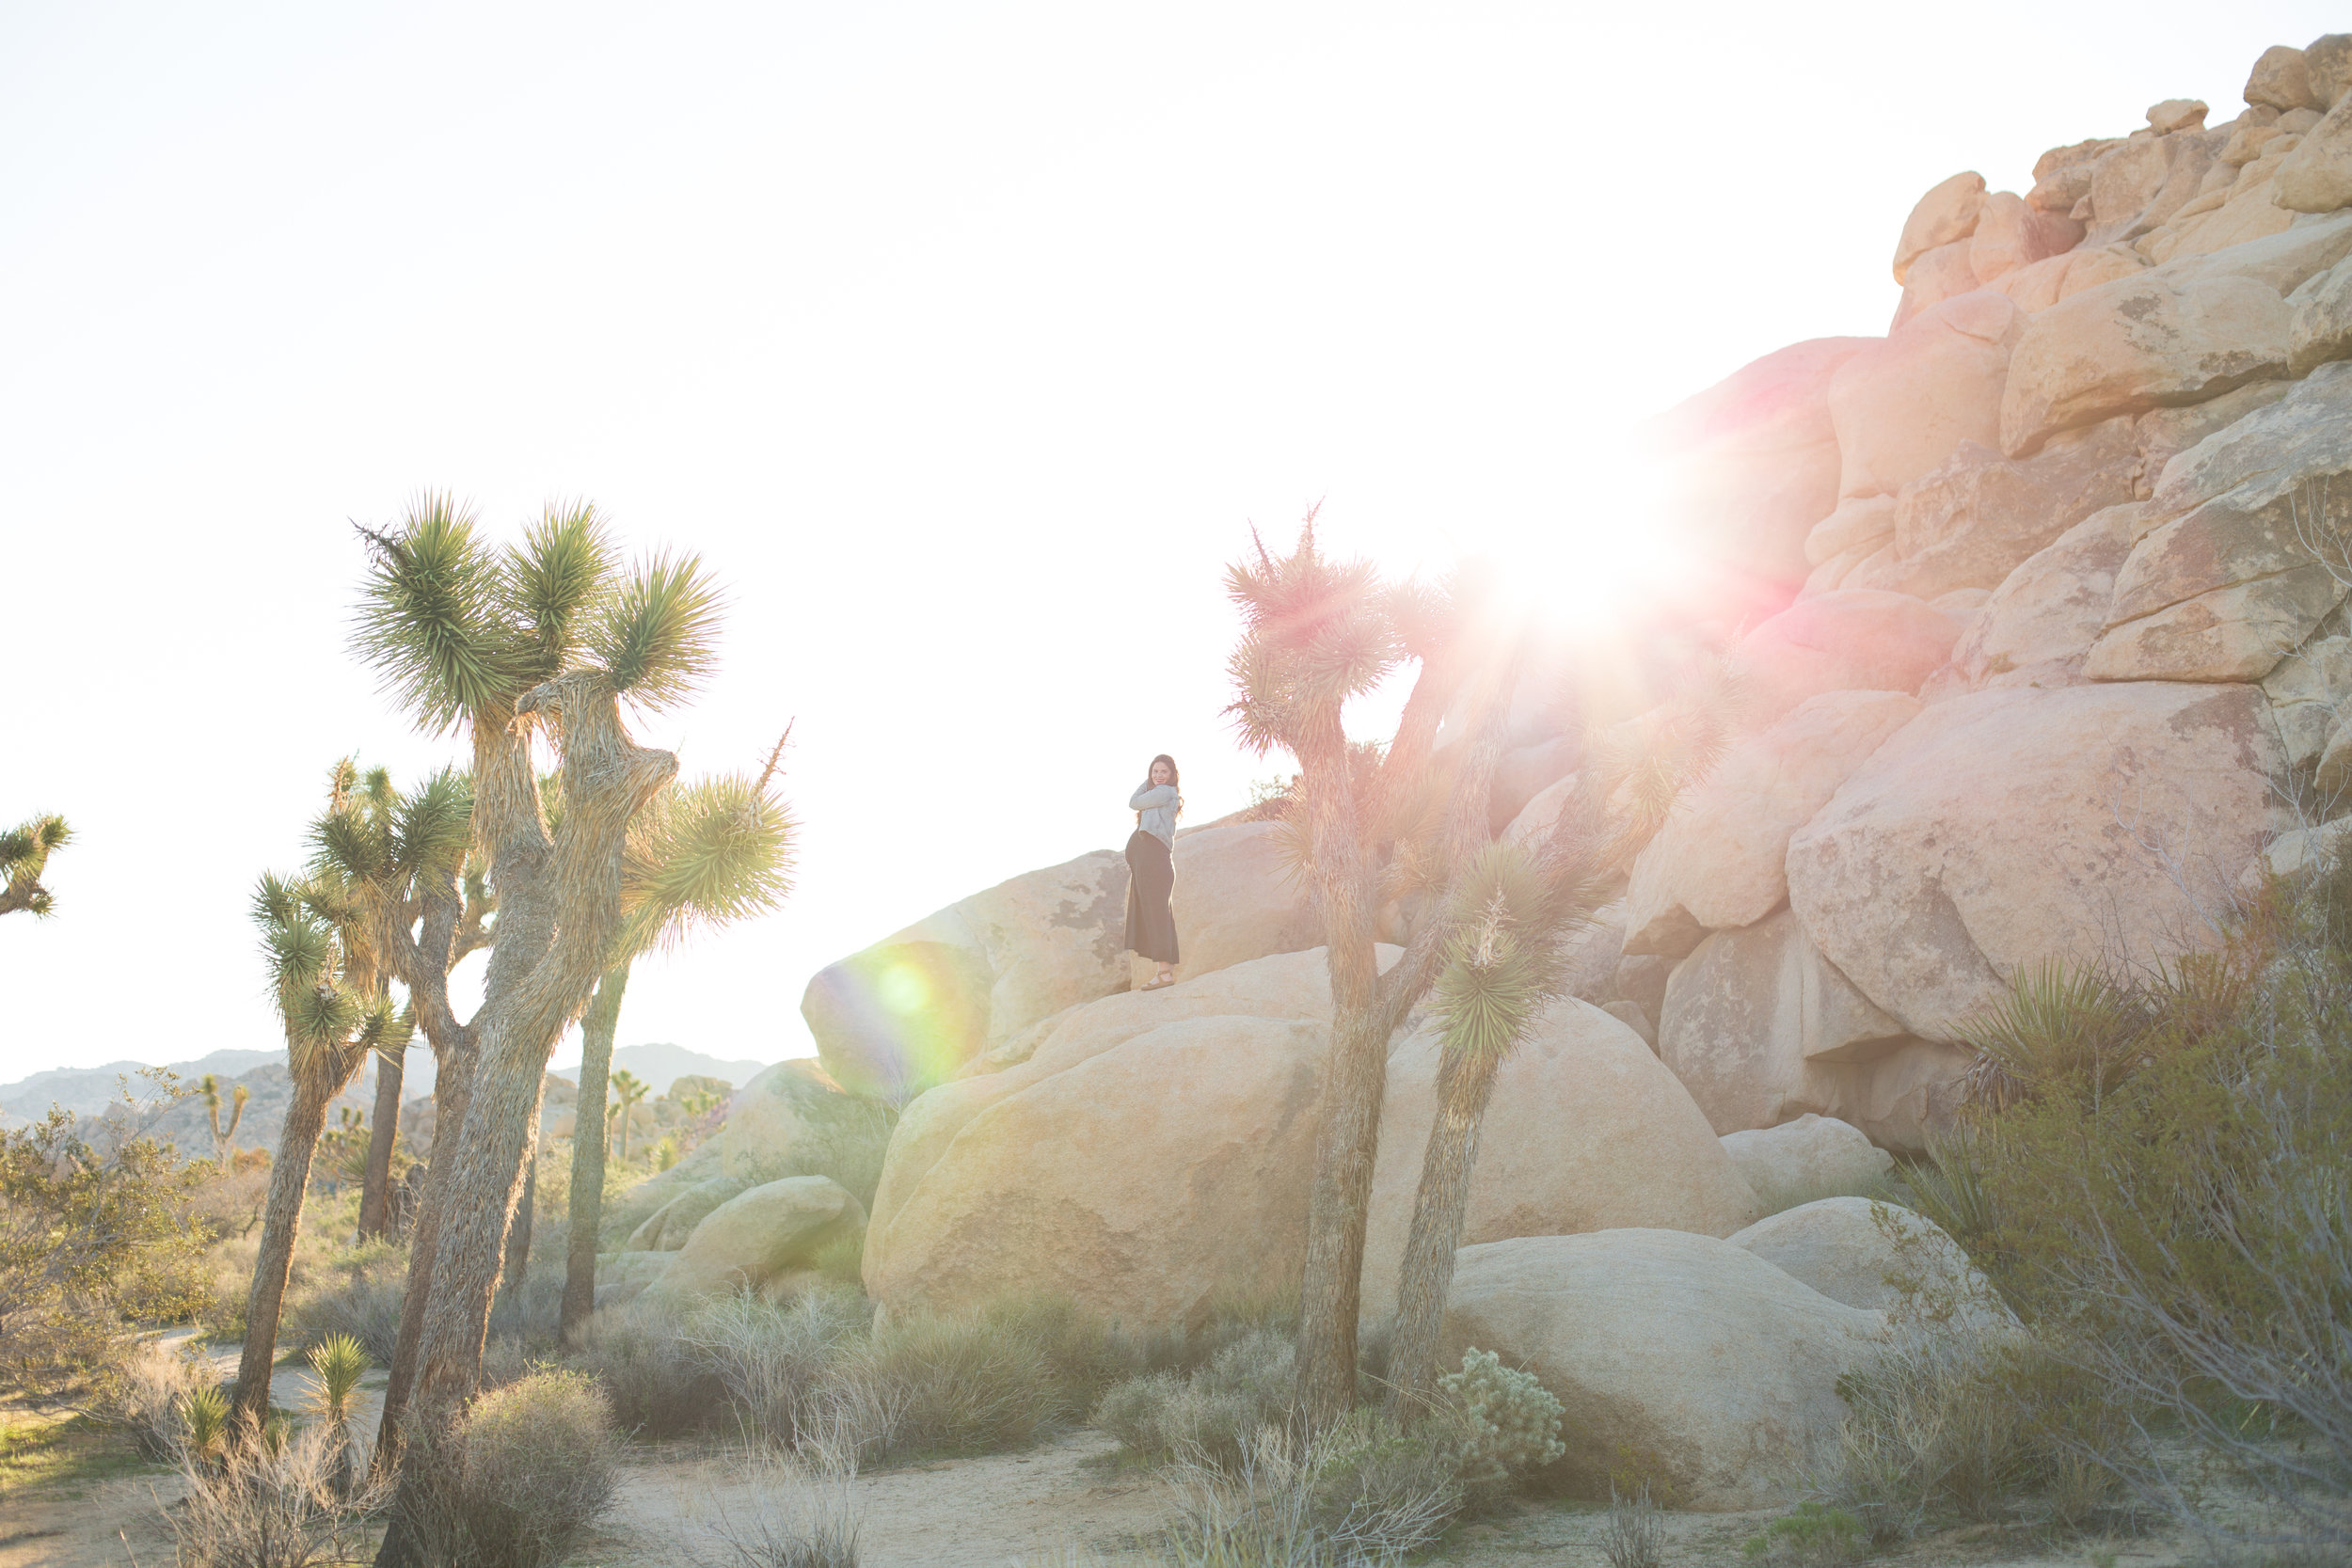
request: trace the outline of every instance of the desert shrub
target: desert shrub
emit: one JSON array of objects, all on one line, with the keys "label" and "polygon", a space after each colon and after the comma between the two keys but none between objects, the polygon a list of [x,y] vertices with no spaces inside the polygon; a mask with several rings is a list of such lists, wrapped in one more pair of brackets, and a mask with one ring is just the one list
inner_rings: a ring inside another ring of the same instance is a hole
[{"label": "desert shrub", "polygon": [[[1968,1130],[1993,1229],[1976,1243],[1976,1257],[2058,1353],[2096,1381],[2110,1407],[2186,1434],[2201,1465],[2217,1465],[2265,1506],[2276,1544],[2330,1551],[2352,1543],[2352,1226],[2343,1175],[2352,1151],[2352,870],[2339,862],[2308,878],[2267,885],[2229,916],[2218,947],[2127,981],[2106,975],[2029,975],[1972,1032],[1980,1098]],[[2140,1445],[2144,1474],[2082,1444],[2075,1456],[2194,1523],[2193,1490],[2164,1469],[2165,1445]]]},{"label": "desert shrub", "polygon": [[1855,1560],[1868,1550],[1868,1536],[1860,1521],[1850,1513],[1812,1500],[1801,1502],[1788,1515],[1773,1520],[1743,1544],[1743,1556],[1750,1560],[1787,1560],[1808,1564],[1836,1564]]},{"label": "desert shrub", "polygon": [[340,1335],[355,1339],[377,1366],[391,1363],[405,1290],[408,1259],[405,1244],[378,1242],[340,1251],[310,1262],[299,1288],[289,1292],[281,1337],[307,1350]]},{"label": "desert shrub", "polygon": [[1188,1568],[1266,1563],[1307,1568],[1347,1568],[1393,1564],[1435,1543],[1462,1507],[1463,1495],[1443,1445],[1429,1435],[1401,1433],[1378,1411],[1363,1407],[1324,1433],[1305,1441],[1271,1424],[1258,1428],[1231,1469],[1180,1458],[1168,1470],[1175,1514],[1163,1544],[1163,1560]]},{"label": "desert shrub", "polygon": [[1439,1379],[1440,1389],[1461,1411],[1456,1466],[1466,1485],[1484,1491],[1504,1490],[1518,1476],[1561,1458],[1566,1450],[1559,1437],[1563,1406],[1531,1373],[1503,1367],[1497,1353],[1466,1349],[1461,1370]]},{"label": "desert shrub", "polygon": [[1602,1530],[1601,1544],[1609,1568],[1661,1568],[1664,1546],[1661,1514],[1646,1484],[1638,1484],[1629,1495],[1613,1485],[1607,1519]]},{"label": "desert shrub", "polygon": [[829,1453],[812,1464],[783,1456],[771,1447],[754,1446],[736,1458],[725,1491],[713,1488],[692,1519],[690,1550],[694,1560],[709,1568],[857,1568],[859,1518],[852,1487],[856,1471]]},{"label": "desert shrub", "polygon": [[1030,1337],[976,1316],[922,1316],[889,1324],[838,1358],[829,1386],[832,1410],[855,1455],[890,1457],[913,1453],[974,1453],[1025,1447],[1064,1407],[1045,1354]]},{"label": "desert shrub", "polygon": [[187,1448],[179,1465],[185,1495],[181,1505],[167,1513],[183,1568],[303,1568],[355,1560],[364,1546],[366,1517],[382,1507],[386,1495],[364,1481],[365,1467],[350,1468],[335,1433],[324,1425],[291,1433],[275,1425],[258,1442]]},{"label": "desert shrub", "polygon": [[122,1136],[103,1150],[78,1137],[72,1114],[56,1109],[40,1120],[0,1133],[0,1391],[50,1406],[87,1403],[103,1394],[104,1382],[137,1343],[139,1324],[184,1321],[202,1308],[209,1295],[200,1258],[203,1236],[185,1220],[184,1208],[202,1169],[176,1164],[169,1148],[144,1135]]},{"label": "desert shrub", "polygon": [[1021,1336],[1033,1343],[1043,1361],[1056,1398],[1050,1419],[1057,1423],[1081,1421],[1105,1390],[1144,1369],[1146,1349],[1117,1326],[1064,1297],[1020,1296],[1000,1298],[982,1308],[979,1318],[995,1331]]},{"label": "desert shrub", "polygon": [[589,1319],[582,1345],[566,1359],[569,1366],[594,1378],[605,1390],[621,1429],[655,1436],[671,1436],[701,1430],[726,1416],[727,1397],[723,1384],[687,1339],[677,1316],[659,1304],[642,1300],[598,1310]]},{"label": "desert shrub", "polygon": [[472,1568],[552,1568],[610,1507],[617,1485],[620,1443],[608,1397],[593,1379],[572,1370],[542,1370],[476,1399],[447,1433],[411,1449],[408,1462],[421,1480],[415,1521],[430,1560],[468,1563]]},{"label": "desert shrub", "polygon": [[120,1357],[91,1402],[91,1416],[126,1434],[142,1457],[155,1461],[171,1461],[181,1453],[185,1432],[184,1406],[190,1395],[215,1382],[200,1338],[173,1351],[151,1340],[140,1344]]},{"label": "desert shrub", "polygon": [[794,1447],[824,1431],[832,1402],[830,1392],[834,1366],[866,1327],[872,1314],[861,1296],[841,1289],[810,1290],[784,1306],[770,1305],[750,1292],[712,1300],[689,1314],[679,1329],[680,1339],[721,1384],[746,1435]]},{"label": "desert shrub", "polygon": [[2080,1526],[2122,1501],[2114,1477],[2132,1462],[2137,1447],[2130,1420],[2090,1378],[2021,1337],[1994,1338],[1941,1331],[1908,1335],[1838,1385],[1850,1409],[1833,1459],[1816,1483],[1820,1500],[1856,1519],[1869,1542],[1884,1546],[1949,1522],[2026,1517],[2068,1528]]},{"label": "desert shrub", "polygon": [[1212,1469],[1237,1474],[1261,1429],[1284,1427],[1289,1421],[1295,1387],[1295,1340],[1271,1329],[1258,1328],[1228,1343],[1187,1378],[1165,1370],[1121,1382],[1105,1392],[1096,1406],[1095,1422],[1137,1456],[1152,1459],[1174,1457]]},{"label": "desert shrub", "polygon": [[855,1096],[828,1094],[801,1101],[796,1108],[803,1128],[783,1153],[755,1162],[755,1168],[742,1172],[755,1184],[807,1175],[822,1175],[837,1182],[870,1209],[879,1185],[884,1158],[898,1116],[896,1108],[882,1101]]}]

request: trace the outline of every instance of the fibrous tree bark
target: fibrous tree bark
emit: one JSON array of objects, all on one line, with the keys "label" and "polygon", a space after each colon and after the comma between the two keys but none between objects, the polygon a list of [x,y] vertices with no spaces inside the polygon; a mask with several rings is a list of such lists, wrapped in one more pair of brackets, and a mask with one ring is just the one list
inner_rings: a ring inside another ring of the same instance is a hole
[{"label": "fibrous tree bark", "polygon": [[[1443,893],[1489,835],[1487,816],[1501,744],[1501,718],[1518,674],[1524,637],[1493,615],[1491,593],[1477,577],[1459,577],[1443,591],[1383,583],[1366,563],[1332,561],[1319,550],[1311,516],[1292,554],[1277,558],[1263,548],[1228,571],[1228,592],[1245,614],[1245,634],[1230,663],[1237,693],[1228,711],[1254,750],[1287,749],[1299,763],[1297,850],[1324,926],[1333,1006],[1332,1041],[1324,1082],[1302,1272],[1297,1354],[1299,1414],[1315,1429],[1334,1423],[1354,1404],[1361,1265],[1390,1039],[1436,980],[1452,929]],[[1360,793],[1343,720],[1345,702],[1370,690],[1407,658],[1421,667],[1393,738]],[[1437,895],[1437,911],[1385,975],[1375,964],[1376,912],[1390,897],[1412,891]],[[1468,692],[1464,740],[1438,754],[1438,729],[1450,705]]]},{"label": "fibrous tree bark", "polygon": [[[719,605],[696,561],[661,558],[624,575],[593,509],[549,509],[518,546],[494,553],[477,538],[472,519],[445,499],[427,497],[392,533],[367,532],[373,563],[362,610],[359,648],[425,728],[463,727],[472,743],[473,835],[500,908],[481,1010],[451,1033],[470,1053],[462,1117],[440,1106],[425,1207],[405,1313],[419,1314],[407,1367],[394,1369],[400,1409],[388,1397],[387,1422],[396,1443],[405,1423],[429,1434],[442,1431],[477,1386],[487,1322],[511,1219],[538,1133],[536,1109],[548,1058],[562,1032],[580,1017],[627,923],[622,876],[630,826],[677,772],[672,753],[636,744],[621,721],[621,698],[649,708],[684,697],[709,669]],[[417,1561],[421,1479],[405,1464],[379,1563]],[[532,752],[543,741],[558,755],[561,818],[550,824]]]},{"label": "fibrous tree bark", "polygon": [[369,1051],[404,1044],[408,1023],[383,992],[372,948],[361,930],[365,913],[347,887],[327,875],[293,882],[264,876],[254,899],[284,1030],[294,1092],[274,1160],[261,1241],[248,1295],[245,1338],[231,1412],[238,1431],[250,1435],[265,1418],[278,1322],[311,1164],[329,1103],[349,1083]]},{"label": "fibrous tree bark", "polygon": [[1397,1419],[1407,1422],[1427,1405],[1437,1387],[1437,1348],[1475,1166],[1479,1132],[1502,1066],[1547,1005],[1563,993],[1562,942],[1602,903],[1663,820],[1678,789],[1710,767],[1722,744],[1729,699],[1724,688],[1699,683],[1662,706],[1613,746],[1588,736],[1583,765],[1549,832],[1534,844],[1493,844],[1474,859],[1453,889],[1445,965],[1434,990],[1443,1028],[1434,1117],[1400,1273],[1398,1307],[1389,1353],[1389,1409]]},{"label": "fibrous tree bark", "polygon": [[561,1307],[561,1338],[577,1344],[594,1309],[595,1275],[606,1155],[604,1108],[620,1006],[634,958],[650,948],[675,946],[695,929],[719,927],[773,909],[789,892],[793,825],[787,811],[768,793],[790,735],[788,724],[755,781],[733,776],[706,780],[672,793],[641,816],[631,833],[624,868],[624,902],[628,916],[612,966],[603,975],[581,1022],[583,1053],[573,1148],[565,1286]]}]

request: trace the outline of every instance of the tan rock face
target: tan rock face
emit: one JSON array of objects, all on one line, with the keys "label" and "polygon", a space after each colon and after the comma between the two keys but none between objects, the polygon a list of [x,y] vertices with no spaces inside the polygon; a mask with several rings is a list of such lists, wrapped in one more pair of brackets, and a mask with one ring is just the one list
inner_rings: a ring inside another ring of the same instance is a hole
[{"label": "tan rock face", "polygon": [[1789,835],[1820,811],[1856,766],[1920,709],[1917,699],[1899,691],[1841,690],[1810,697],[1768,729],[1737,740],[1707,778],[1678,799],[1664,826],[1636,862],[1628,896],[1628,952],[1665,951],[1649,936],[1652,927],[1720,928],[1751,925],[1777,910],[1787,897],[1784,859]]},{"label": "tan rock face", "polygon": [[2284,373],[2291,316],[2277,291],[2252,279],[2222,277],[2190,281],[2158,270],[2079,293],[2037,314],[2026,327],[2010,366],[1999,416],[2000,447],[2013,457],[2037,451],[2054,434],[2164,405],[2199,402],[2255,380]]},{"label": "tan rock face", "polygon": [[2312,41],[2302,52],[2307,82],[2317,108],[2327,111],[2340,102],[2347,86],[2352,86],[2352,34],[2338,33],[2324,36]]},{"label": "tan rock face", "polygon": [[1807,531],[1836,505],[1840,458],[1827,403],[1830,379],[1841,367],[1878,340],[1840,337],[1802,342],[1766,356],[1649,423],[1645,434],[1670,485],[1660,508],[1666,523],[1695,554],[1736,577],[1775,586],[1783,601],[1806,576],[1804,544]]},{"label": "tan rock face", "polygon": [[2276,44],[2265,50],[2254,64],[2242,94],[2248,104],[2268,106],[2283,111],[2297,108],[2325,109],[2324,105],[2311,88],[2303,50]]},{"label": "tan rock face", "polygon": [[1224,1016],[1170,1022],[1004,1095],[969,1118],[888,1217],[884,1245],[866,1251],[865,1285],[888,1311],[967,1308],[1009,1292],[1061,1294],[1106,1316],[1137,1325],[1200,1321],[1221,1291],[1275,1293],[1295,1281],[1304,1241],[1321,1061],[1327,1045],[1327,1025],[1297,1020]]},{"label": "tan rock face", "polygon": [[2289,370],[2294,376],[2304,377],[2323,363],[2352,357],[2352,262],[2338,262],[2333,268],[2306,281],[2288,298],[2292,315]]},{"label": "tan rock face", "polygon": [[1895,525],[1896,499],[1889,494],[1846,499],[1806,536],[1805,550],[1808,561],[1818,565],[1834,558],[1859,550],[1868,553],[1892,540]]},{"label": "tan rock face", "polygon": [[1922,197],[1905,221],[1893,261],[1894,279],[1905,284],[1913,262],[1926,252],[1967,239],[1975,230],[1984,203],[1986,186],[1981,175],[1968,170],[1942,182]]},{"label": "tan rock face", "polygon": [[1970,271],[1975,278],[1988,284],[2024,267],[2070,251],[2081,240],[2085,227],[2076,220],[2034,207],[2013,192],[2001,192],[1989,196],[1969,243]]},{"label": "tan rock face", "polygon": [[854,1238],[865,1228],[866,1213],[853,1196],[825,1177],[806,1175],[756,1186],[718,1206],[697,1224],[659,1284],[662,1291],[676,1294],[721,1292],[763,1285],[781,1273],[807,1265],[826,1245]]},{"label": "tan rock face", "polygon": [[1836,1118],[1808,1112],[1793,1120],[1764,1129],[1743,1130],[1725,1134],[1720,1140],[1728,1157],[1767,1206],[1777,1208],[1781,1199],[1799,1195],[1812,1197],[1867,1193],[1880,1183],[1893,1169],[1893,1156],[1871,1143],[1860,1129]]},{"label": "tan rock face", "polygon": [[2026,199],[2038,210],[2065,217],[2090,196],[2096,166],[2102,158],[2125,145],[2125,138],[2095,138],[2044,151],[2033,169],[2035,183]]},{"label": "tan rock face", "polygon": [[1851,690],[1914,691],[1947,657],[1959,630],[1951,620],[1915,596],[1874,590],[1841,590],[1805,599],[1759,625],[1738,645],[1733,657],[1748,686],[1740,718],[1751,725],[1775,721],[1807,698],[1826,692]]},{"label": "tan rock face", "polygon": [[[1742,1227],[1757,1213],[1756,1199],[1685,1088],[1629,1028],[1599,1008],[1572,1000],[1554,1005],[1502,1065],[1482,1129],[1461,1243],[1641,1227],[1722,1236]],[[1391,1315],[1435,1108],[1439,1035],[1426,1027],[1398,1043],[1391,1052],[1362,1274],[1362,1313],[1369,1323]]]},{"label": "tan rock face", "polygon": [[2032,263],[2001,277],[1992,286],[2012,299],[2022,310],[2029,313],[2042,310],[2063,298],[2120,278],[2136,276],[2146,269],[2146,261],[2123,246],[2106,246],[2074,250]]},{"label": "tan rock face", "polygon": [[697,1184],[666,1203],[631,1232],[624,1245],[623,1251],[675,1251],[682,1248],[701,1221],[725,1202],[748,1189],[742,1181],[724,1178]]},{"label": "tan rock face", "polygon": [[1464,1248],[1459,1255],[1440,1339],[1444,1360],[1456,1366],[1466,1348],[1492,1349],[1508,1364],[1524,1366],[1562,1402],[1567,1455],[1556,1465],[1559,1484],[1574,1496],[1607,1498],[1611,1470],[1624,1467],[1627,1454],[1672,1485],[1682,1506],[1710,1511],[1778,1506],[1786,1497],[1786,1480],[1825,1456],[1846,1414],[1836,1383],[1880,1349],[1884,1315],[1835,1302],[1740,1247],[1709,1238],[1664,1230],[1625,1229],[1563,1237],[1531,1237]]},{"label": "tan rock face", "polygon": [[2270,826],[2270,783],[2280,762],[2259,690],[2151,683],[1988,690],[1935,703],[1863,763],[1821,814],[1792,837],[1787,864],[1793,910],[1808,937],[1863,992],[1921,1037],[1947,1040],[2023,966],[2108,958],[2144,963],[2172,954],[2205,929],[2195,898],[2214,909]]},{"label": "tan rock face", "polygon": [[2226,142],[2226,135],[2186,129],[2171,135],[2137,135],[2100,160],[2094,167],[2088,202],[2090,229],[2084,242],[2094,246],[2135,240],[2157,228],[2196,197],[2204,176]]},{"label": "tan rock face", "polygon": [[[1127,872],[1122,856],[1105,849],[1013,879],[942,910],[878,944],[823,969],[810,981],[802,1007],[828,1072],[853,1092],[905,1092],[940,1082],[974,1057],[1065,1008],[1127,988],[1133,980],[1123,941]],[[1174,852],[1176,883],[1173,903],[1185,977],[1321,942],[1304,887],[1280,863],[1275,823],[1238,823],[1180,833]]]},{"label": "tan rock face", "polygon": [[2316,762],[2337,730],[2339,708],[2352,693],[2352,636],[2313,638],[2284,658],[2261,683],[2272,708],[2287,763],[2301,768]]},{"label": "tan rock face", "polygon": [[2314,557],[2312,519],[2323,512],[2342,515],[2352,491],[2352,365],[2326,365],[2280,400],[2262,407],[2172,459],[2158,482],[2151,505],[2171,520],[2144,533],[2118,576],[2106,630],[2087,668],[2094,678],[2259,680],[2311,632],[2344,593],[2327,565]]},{"label": "tan rock face", "polygon": [[1898,497],[1895,570],[1890,586],[1930,600],[1959,588],[1997,588],[2020,563],[2092,513],[2132,499],[2140,456],[2132,420],[2121,418],[2056,437],[2038,455],[2010,460],[1995,450],[1966,442],[1938,467],[1904,488]]},{"label": "tan rock face", "polygon": [[2105,628],[2115,576],[2130,550],[2136,502],[2094,513],[2017,567],[2003,581],[1955,646],[1952,670],[1963,690],[2012,686],[2060,686],[2081,683],[2088,652]]},{"label": "tan rock face", "polygon": [[1831,1299],[1850,1307],[1884,1312],[1894,1321],[1927,1322],[1982,1332],[2014,1328],[2015,1320],[1990,1283],[1947,1233],[1913,1211],[1856,1196],[1833,1196],[1778,1212],[1730,1237],[1729,1241]]},{"label": "tan rock face", "polygon": [[766,1069],[732,1097],[719,1142],[722,1169],[730,1177],[758,1180],[777,1180],[797,1151],[826,1136],[846,1112],[849,1098],[816,1062],[795,1058]]},{"label": "tan rock face", "polygon": [[[2257,410],[2283,399],[2292,389],[2292,383],[2281,381],[2257,382],[2200,404],[2175,408],[2159,409],[2139,417],[2135,427],[2140,452],[2140,471],[2136,486],[2135,499],[2151,499],[2155,483],[2171,459]],[[2167,519],[2157,515],[2149,519],[2150,528]]]},{"label": "tan rock face", "polygon": [[2352,103],[2340,96],[2322,120],[2283,161],[2272,182],[2274,202],[2283,208],[2301,213],[2332,213],[2352,203]]},{"label": "tan rock face", "polygon": [[[1151,993],[1121,992],[1073,1010],[1046,1030],[1031,1055],[1004,1070],[946,1083],[918,1097],[905,1108],[893,1133],[875,1199],[866,1258],[869,1286],[894,1242],[896,1217],[969,1124],[996,1104],[1170,1022],[1235,1018],[1329,1023],[1330,1001],[1326,954],[1319,948],[1251,961]],[[1399,948],[1376,949],[1383,971],[1396,960]]]},{"label": "tan rock face", "polygon": [[1899,328],[1928,308],[1973,291],[1981,286],[1971,259],[1972,241],[1964,240],[1933,248],[1915,260],[1909,268],[1903,293],[1890,325],[1890,331]]},{"label": "tan rock face", "polygon": [[1792,915],[1785,910],[1751,927],[1713,933],[1675,968],[1669,979],[1660,1027],[1659,1056],[1690,1091],[1717,1134],[1768,1127],[1808,1112],[1843,1115],[1844,1077],[1810,1070],[1813,1063],[1865,1061],[1892,1050],[1906,1039],[1906,1026],[1879,1009],[1808,942]]},{"label": "tan rock face", "polygon": [[1840,496],[1889,494],[1938,466],[1965,439],[1988,446],[1998,444],[2002,397],[2012,348],[2027,329],[2023,312],[2004,294],[1980,289],[1928,309],[1883,341],[1854,356],[1833,376],[1827,396],[1841,454]]}]

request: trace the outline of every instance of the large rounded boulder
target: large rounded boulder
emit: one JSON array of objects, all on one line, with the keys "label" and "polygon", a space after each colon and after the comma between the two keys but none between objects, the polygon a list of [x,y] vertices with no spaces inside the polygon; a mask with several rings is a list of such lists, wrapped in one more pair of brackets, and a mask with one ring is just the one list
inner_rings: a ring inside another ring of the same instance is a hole
[{"label": "large rounded boulder", "polygon": [[2015,1320],[1992,1285],[1951,1237],[1927,1218],[1900,1206],[1849,1196],[1824,1198],[1779,1212],[1731,1236],[1729,1241],[1834,1300],[1851,1307],[1881,1311],[1903,1323],[1988,1332],[2015,1327]]},{"label": "large rounded boulder", "polygon": [[1866,760],[1820,814],[1792,836],[1786,863],[1792,906],[1804,933],[1836,970],[1915,1036],[1950,1041],[1972,1014],[1998,999],[2010,976],[2045,961],[2150,963],[2195,945],[2271,828],[2280,752],[2262,692],[2253,687],[2138,682],[1979,691],[1931,705]]},{"label": "large rounded boulder", "polygon": [[[1502,1066],[1483,1121],[1461,1240],[1466,1244],[1523,1237],[1646,1227],[1725,1237],[1749,1223],[1758,1212],[1755,1196],[1683,1086],[1626,1023],[1590,1004],[1567,999],[1549,1007]],[[1434,1024],[1406,1037],[1391,1050],[1362,1272],[1362,1311],[1375,1323],[1393,1310],[1400,1269],[1435,1112],[1440,1037]]]},{"label": "large rounded boulder", "polygon": [[1452,1365],[1470,1347],[1493,1352],[1532,1372],[1562,1403],[1567,1454],[1557,1464],[1558,1480],[1576,1496],[1606,1499],[1612,1474],[1630,1466],[1670,1488],[1679,1506],[1712,1511],[1754,1509],[1783,1503],[1790,1481],[1825,1456],[1846,1415],[1837,1380],[1865,1365],[1884,1342],[1886,1317],[1833,1300],[1728,1241],[1672,1230],[1621,1229],[1488,1243],[1461,1249],[1443,1321],[1439,1354]]}]

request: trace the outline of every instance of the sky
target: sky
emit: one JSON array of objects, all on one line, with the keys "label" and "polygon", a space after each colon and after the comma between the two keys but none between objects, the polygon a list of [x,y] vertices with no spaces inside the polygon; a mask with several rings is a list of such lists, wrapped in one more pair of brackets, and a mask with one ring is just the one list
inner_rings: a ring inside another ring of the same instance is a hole
[{"label": "sky", "polygon": [[262,870],[296,864],[331,762],[349,752],[407,779],[464,752],[456,737],[417,734],[346,648],[362,557],[351,524],[385,525],[427,488],[460,496],[504,539],[549,499],[593,499],[632,548],[698,551],[730,594],[721,669],[698,702],[637,725],[691,773],[755,768],[789,721],[785,788],[801,824],[796,890],[781,911],[636,966],[618,1035],[763,1060],[812,1052],[797,1004],[815,970],[971,892],[1125,838],[1125,799],[1154,752],[1178,756],[1194,821],[1236,808],[1287,763],[1245,754],[1220,717],[1233,622],[1218,579],[1257,526],[1279,541],[1317,503],[1326,542],[1403,574],[1487,556],[1556,618],[1582,622],[1673,566],[1645,515],[1655,479],[1626,455],[1636,423],[1788,341],[1885,330],[1895,236],[1916,197],[1960,168],[2022,192],[2044,147],[2133,129],[2157,99],[2200,96],[2227,119],[2255,55],[2341,24],[2317,5],[1795,6],[1249,5],[206,5],[0,0],[0,614],[10,674],[0,729],[0,820],[62,811],[78,835],[50,864],[56,917],[0,920],[0,1082],[50,1067],[175,1060],[277,1040],[245,899]]}]

